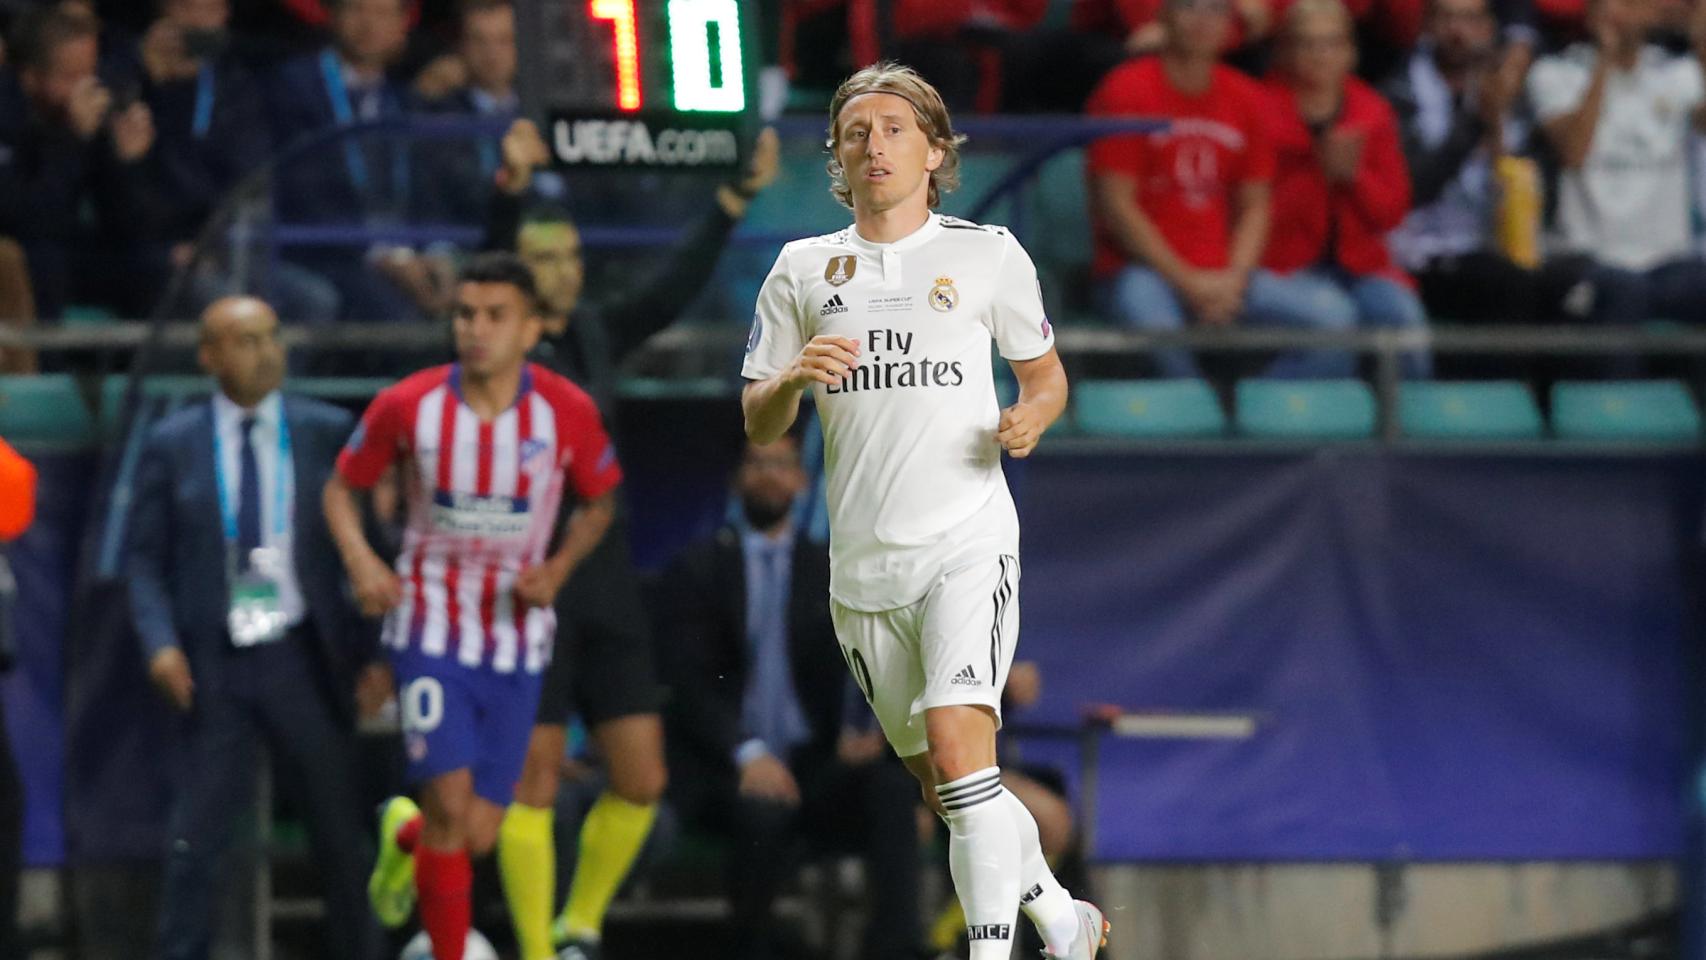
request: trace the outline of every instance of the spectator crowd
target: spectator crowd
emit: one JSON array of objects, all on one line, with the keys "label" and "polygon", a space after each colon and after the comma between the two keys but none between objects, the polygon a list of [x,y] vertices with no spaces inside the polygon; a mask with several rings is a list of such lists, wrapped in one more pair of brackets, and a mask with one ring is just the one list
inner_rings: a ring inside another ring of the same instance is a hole
[{"label": "spectator crowd", "polygon": [[[1087,149],[1094,300],[1103,319],[1143,331],[1234,324],[1328,330],[1422,328],[1433,323],[1691,321],[1706,303],[1706,267],[1701,257],[1706,2],[1680,0],[902,0],[882,8],[889,21],[871,24],[870,4],[832,0],[770,0],[759,5],[767,59],[799,89],[816,89],[875,56],[908,59],[939,84],[957,110],[1074,112],[1166,120],[1156,131],[1110,136]],[[490,118],[494,133],[443,149],[394,136],[351,136],[296,157],[276,171],[276,215],[284,222],[365,228],[282,249],[264,283],[285,322],[416,319],[442,310],[450,269],[442,250],[370,240],[374,227],[412,222],[487,224],[493,185],[531,179],[530,195],[561,196],[561,182],[506,161],[500,132],[518,117],[515,13],[508,0],[165,0],[149,4],[13,0],[0,4],[0,308],[8,322],[60,321],[72,307],[94,304],[118,316],[148,316],[175,271],[192,263],[188,313],[238,284],[219,255],[196,257],[196,241],[233,187],[289,146],[339,126],[424,114]],[[1352,354],[1318,351],[1275,358],[1273,375],[1341,376],[1354,366]],[[1195,375],[1190,353],[1162,351],[1155,359],[1162,376]],[[1421,351],[1404,356],[1405,375],[1429,376],[1431,359]]]}]

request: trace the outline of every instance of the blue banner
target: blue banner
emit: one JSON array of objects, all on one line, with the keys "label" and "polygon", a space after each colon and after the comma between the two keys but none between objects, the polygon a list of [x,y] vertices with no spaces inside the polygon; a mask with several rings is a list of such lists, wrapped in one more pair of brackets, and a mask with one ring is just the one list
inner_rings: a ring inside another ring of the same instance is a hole
[{"label": "blue banner", "polygon": [[1097,857],[1134,860],[1605,859],[1672,857],[1682,853],[1691,718],[1684,572],[1698,548],[1702,463],[1698,458],[1446,457],[1330,450],[1286,455],[1043,456],[1026,465],[1017,484],[1024,524],[1021,657],[1040,661],[1049,691],[1034,718],[1072,724],[1082,704],[1100,701],[1135,709],[1248,713],[1258,720],[1248,740],[1109,740],[1103,750]]}]

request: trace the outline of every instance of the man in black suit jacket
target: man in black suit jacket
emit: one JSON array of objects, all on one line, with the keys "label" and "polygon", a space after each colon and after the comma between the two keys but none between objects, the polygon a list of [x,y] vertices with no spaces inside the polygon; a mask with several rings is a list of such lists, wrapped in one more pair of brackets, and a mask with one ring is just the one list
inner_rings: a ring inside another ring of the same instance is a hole
[{"label": "man in black suit jacket", "polygon": [[688,822],[732,836],[729,867],[739,957],[769,958],[776,948],[768,910],[778,889],[791,873],[790,853],[802,835],[835,847],[853,847],[865,858],[873,904],[862,957],[878,960],[911,958],[918,939],[918,845],[915,821],[916,788],[869,721],[869,708],[855,699],[826,605],[829,571],[827,550],[795,531],[793,503],[807,483],[796,438],[786,437],[768,446],[748,446],[736,477],[745,520],[688,549],[667,571],[660,637],[674,696],[668,715],[672,794]]},{"label": "man in black suit jacket", "polygon": [[[274,72],[266,100],[274,147],[281,150],[333,128],[403,118],[414,106],[408,90],[391,79],[387,70],[402,54],[408,38],[408,0],[335,0],[329,4],[331,43],[319,51],[286,61]],[[431,188],[421,183],[407,138],[369,133],[349,134],[300,155],[278,169],[274,192],[278,217],[285,223],[353,226],[403,221],[413,208],[417,191]],[[359,321],[398,321],[418,318],[420,312],[399,287],[381,272],[390,268],[391,257],[358,242],[350,245],[294,247],[286,252],[291,262],[334,284],[342,298],[342,317]]]},{"label": "man in black suit jacket", "polygon": [[312,400],[279,393],[284,364],[276,314],[263,302],[249,297],[218,300],[204,312],[199,361],[220,387],[208,403],[194,405],[155,424],[145,442],[131,518],[128,568],[132,613],[152,679],[179,714],[178,763],[160,927],[160,954],[167,960],[206,960],[209,948],[216,869],[238,815],[251,803],[257,740],[299,781],[327,906],[326,956],[344,960],[373,960],[379,935],[367,908],[365,882],[372,858],[365,813],[355,793],[354,738],[358,699],[363,712],[373,711],[390,695],[390,676],[377,662],[377,645],[345,593],[341,565],[319,508],[319,493],[353,425],[348,413]]}]

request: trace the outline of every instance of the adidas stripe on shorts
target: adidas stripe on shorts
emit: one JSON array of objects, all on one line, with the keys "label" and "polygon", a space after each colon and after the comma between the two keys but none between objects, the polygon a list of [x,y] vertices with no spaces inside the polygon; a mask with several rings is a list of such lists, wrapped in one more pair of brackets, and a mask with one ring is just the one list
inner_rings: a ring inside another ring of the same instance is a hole
[{"label": "adidas stripe on shorts", "polygon": [[901,758],[925,753],[928,748],[923,713],[930,708],[953,705],[981,705],[993,709],[999,726],[1001,694],[1011,666],[1018,634],[1019,563],[1015,555],[998,555],[939,575],[923,599],[905,607],[879,612],[857,611],[831,600],[832,617],[842,653],[861,691],[865,694],[892,748]]}]

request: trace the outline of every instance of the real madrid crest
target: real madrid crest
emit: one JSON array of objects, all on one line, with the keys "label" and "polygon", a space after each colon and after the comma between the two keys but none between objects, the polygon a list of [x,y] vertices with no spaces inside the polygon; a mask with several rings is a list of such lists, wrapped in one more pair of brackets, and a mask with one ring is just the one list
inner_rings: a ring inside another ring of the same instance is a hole
[{"label": "real madrid crest", "polygon": [[857,257],[853,255],[842,255],[829,258],[824,271],[824,278],[830,285],[838,287],[850,281],[856,273],[857,263]]},{"label": "real madrid crest", "polygon": [[937,278],[928,298],[930,306],[940,312],[947,312],[953,310],[958,304],[958,294],[951,277],[942,276]]}]

